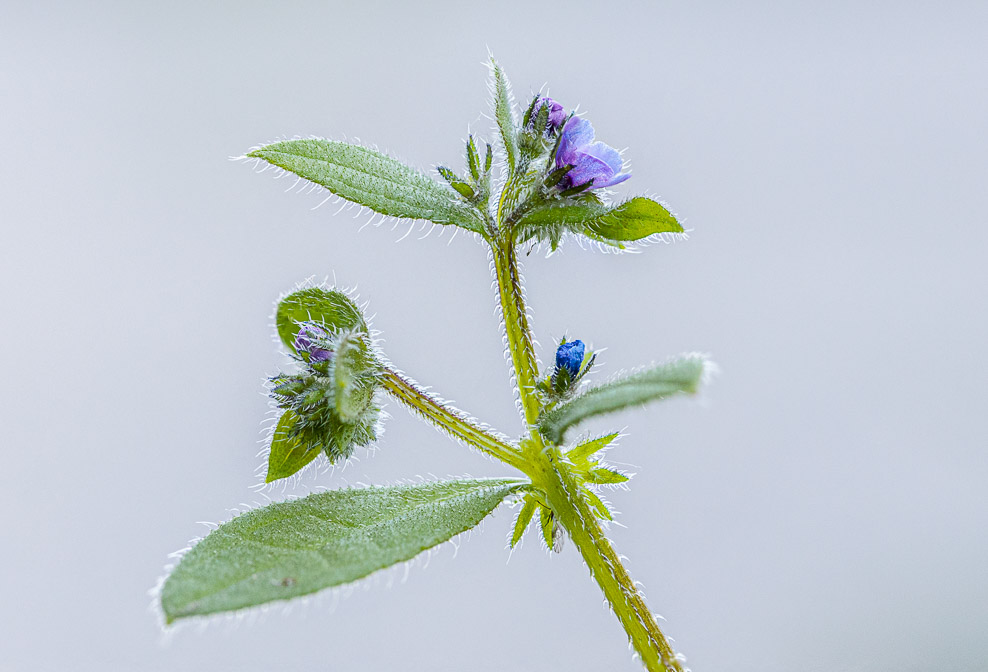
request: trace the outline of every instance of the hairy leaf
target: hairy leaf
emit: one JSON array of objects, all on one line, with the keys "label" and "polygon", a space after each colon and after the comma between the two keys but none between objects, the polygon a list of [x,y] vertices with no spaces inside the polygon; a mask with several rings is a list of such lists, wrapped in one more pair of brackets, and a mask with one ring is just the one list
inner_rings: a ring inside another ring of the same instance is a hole
[{"label": "hairy leaf", "polygon": [[276,325],[280,339],[290,351],[295,352],[294,341],[299,329],[299,323],[309,321],[322,324],[332,331],[353,330],[366,331],[367,327],[358,307],[348,296],[337,290],[328,290],[316,287],[311,287],[294,292],[280,301],[276,311]]},{"label": "hairy leaf", "polygon": [[698,355],[687,355],[663,364],[591,389],[581,395],[550,410],[540,418],[539,429],[550,441],[557,444],[561,442],[566,431],[571,427],[589,418],[683,393],[695,393],[703,376],[706,360]]},{"label": "hairy leaf", "polygon": [[272,437],[267,473],[265,481],[269,483],[273,481],[291,476],[299,471],[318,456],[322,452],[319,446],[311,446],[302,441],[300,437],[291,435],[292,428],[297,420],[297,415],[292,411],[286,411],[279,420]]},{"label": "hairy leaf", "polygon": [[587,487],[583,488],[583,493],[594,512],[597,517],[606,520],[611,521],[613,520],[613,516],[610,511],[600,498],[591,490]]},{"label": "hairy leaf", "polygon": [[324,187],[334,194],[382,214],[394,217],[427,220],[442,225],[453,224],[479,233],[483,231],[482,221],[478,212],[460,201],[444,186],[415,169],[372,149],[343,142],[318,139],[281,141],[249,152],[248,157],[258,158]]},{"label": "hairy leaf", "polygon": [[164,582],[160,603],[168,623],[182,618],[235,610],[279,600],[286,600],[354,581],[375,571],[410,559],[422,552],[474,526],[494,510],[503,499],[525,486],[521,481],[510,479],[473,479],[413,485],[327,491],[249,511],[220,526],[188,552]]},{"label": "hairy leaf", "polygon": [[626,475],[605,467],[595,467],[588,470],[586,477],[589,482],[602,485],[617,484],[627,482],[630,478]]},{"label": "hairy leaf", "polygon": [[568,451],[566,455],[570,460],[576,462],[585,460],[608,445],[619,435],[615,432],[579,445]]},{"label": "hairy leaf", "polygon": [[684,229],[661,204],[644,197],[635,197],[616,206],[610,207],[603,205],[596,198],[560,204],[551,203],[527,213],[517,224],[518,238],[520,243],[533,238],[540,240],[550,239],[559,227],[577,233],[581,233],[593,239],[620,246],[620,242],[635,241],[658,233],[681,233]]},{"label": "hairy leaf", "polygon": [[530,496],[526,496],[524,503],[517,517],[513,530],[510,546],[512,548],[520,541],[532,519],[534,513],[538,505],[536,500]]},{"label": "hairy leaf", "polygon": [[650,199],[642,197],[635,197],[619,205],[603,215],[585,223],[586,233],[610,241],[634,241],[659,233],[683,233],[683,228],[673,216],[660,204]]},{"label": "hairy leaf", "polygon": [[495,118],[499,129],[509,168],[513,172],[517,163],[518,151],[517,129],[512,109],[509,85],[503,71],[497,63],[492,60],[494,97],[494,106]]}]

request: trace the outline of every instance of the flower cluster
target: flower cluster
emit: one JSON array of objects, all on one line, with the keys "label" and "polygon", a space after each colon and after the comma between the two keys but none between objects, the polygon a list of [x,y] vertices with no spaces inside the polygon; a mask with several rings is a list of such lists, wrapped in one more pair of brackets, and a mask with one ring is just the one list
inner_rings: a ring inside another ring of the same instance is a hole
[{"label": "flower cluster", "polygon": [[552,158],[556,169],[568,170],[558,184],[564,189],[583,187],[587,189],[597,189],[616,185],[628,179],[630,175],[622,172],[623,162],[619,152],[602,142],[596,141],[593,127],[588,120],[567,113],[563,105],[548,96],[536,96],[525,116],[524,127],[531,134],[540,135],[544,133],[550,137],[559,137]]}]

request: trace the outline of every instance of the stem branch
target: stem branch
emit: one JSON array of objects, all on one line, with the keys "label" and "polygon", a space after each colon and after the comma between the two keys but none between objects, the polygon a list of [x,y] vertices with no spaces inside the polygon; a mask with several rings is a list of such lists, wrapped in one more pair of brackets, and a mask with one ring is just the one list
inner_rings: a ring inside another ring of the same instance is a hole
[{"label": "stem branch", "polygon": [[385,369],[383,380],[383,387],[398,400],[431,422],[460,440],[528,474],[531,470],[517,449],[487,431],[472,421],[433,399],[409,380],[391,369]]}]

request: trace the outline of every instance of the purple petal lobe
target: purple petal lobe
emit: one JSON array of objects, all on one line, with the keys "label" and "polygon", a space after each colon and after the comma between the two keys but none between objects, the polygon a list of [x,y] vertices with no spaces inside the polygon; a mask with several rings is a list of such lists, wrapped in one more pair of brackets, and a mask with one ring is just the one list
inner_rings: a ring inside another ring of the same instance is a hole
[{"label": "purple petal lobe", "polygon": [[594,142],[594,130],[589,121],[573,116],[564,126],[555,158],[556,166],[573,165],[563,182],[564,186],[577,186],[593,180],[593,189],[615,185],[628,179],[630,175],[621,173],[623,162],[618,151],[602,142]]}]

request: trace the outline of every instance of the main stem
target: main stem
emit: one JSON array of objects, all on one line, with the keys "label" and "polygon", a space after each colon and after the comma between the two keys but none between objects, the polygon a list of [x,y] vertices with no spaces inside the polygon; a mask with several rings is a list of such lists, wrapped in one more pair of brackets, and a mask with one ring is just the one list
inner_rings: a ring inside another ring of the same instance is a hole
[{"label": "main stem", "polygon": [[538,379],[538,369],[519,276],[515,243],[508,231],[492,242],[495,273],[508,348],[510,352],[525,418],[531,436],[525,456],[535,485],[543,488],[551,508],[577,548],[623,627],[647,670],[651,672],[683,672],[683,668],[616,552],[604,533],[581,491],[580,486],[572,477],[567,469],[558,464],[561,457],[558,447],[545,444],[536,426],[541,406],[534,389]]}]

